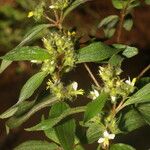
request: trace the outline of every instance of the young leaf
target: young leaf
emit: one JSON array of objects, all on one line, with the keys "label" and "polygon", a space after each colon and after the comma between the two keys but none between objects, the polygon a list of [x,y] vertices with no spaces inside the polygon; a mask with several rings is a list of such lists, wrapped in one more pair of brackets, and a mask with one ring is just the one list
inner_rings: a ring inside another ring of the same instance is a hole
[{"label": "young leaf", "polygon": [[47,72],[38,72],[38,73],[32,76],[25,84],[21,90],[18,103],[19,103],[29,98],[41,84],[46,76],[47,76]]},{"label": "young leaf", "polygon": [[139,90],[128,99],[124,104],[125,106],[138,103],[150,102],[150,89],[149,91],[150,87],[150,83],[146,84],[145,86]]},{"label": "young leaf", "polygon": [[126,18],[123,24],[123,27],[128,31],[130,31],[131,30],[133,26],[133,22],[132,18]]},{"label": "young leaf", "polygon": [[117,144],[113,144],[110,148],[110,150],[137,150],[131,146],[126,144],[119,143]]},{"label": "young leaf", "polygon": [[136,47],[126,46],[126,48],[123,52],[122,55],[127,56],[125,57],[130,58],[138,54],[138,49]]},{"label": "young leaf", "polygon": [[18,108],[17,106],[13,106],[11,107],[3,113],[0,115],[0,119],[3,119],[8,118],[12,116],[17,112]]},{"label": "young leaf", "polygon": [[123,1],[117,0],[112,0],[112,2],[113,6],[117,9],[123,9]]},{"label": "young leaf", "polygon": [[102,20],[98,26],[98,28],[107,26],[107,28],[114,28],[112,27],[116,26],[117,22],[119,21],[119,17],[116,15],[111,15],[107,17]]},{"label": "young leaf", "polygon": [[113,66],[121,66],[122,62],[123,62],[124,58],[117,54],[113,55],[109,60],[108,63],[112,65]]},{"label": "young leaf", "polygon": [[118,51],[118,50],[107,45],[101,42],[95,42],[85,47],[78,50],[78,54],[77,56],[78,60],[77,63],[90,62],[99,62],[109,58]]},{"label": "young leaf", "polygon": [[63,15],[63,19],[73,10],[80,5],[90,0],[76,0],[72,2],[70,6],[66,9]]},{"label": "young leaf", "polygon": [[3,59],[13,61],[28,60],[41,60],[39,61],[45,60],[50,58],[50,56],[48,52],[44,49],[37,46],[32,46],[34,47],[25,46],[27,47],[19,47],[9,52],[5,55],[1,57],[0,58]]},{"label": "young leaf", "polygon": [[142,115],[146,122],[150,125],[150,103],[144,103],[146,104],[142,104],[137,108]]},{"label": "young leaf", "polygon": [[127,112],[122,115],[121,120],[119,123],[119,126],[121,131],[130,132],[141,127],[145,125],[146,123],[140,114],[137,110],[132,108],[133,109],[127,110]]},{"label": "young leaf", "polygon": [[84,115],[84,122],[87,122],[88,121],[99,113],[100,113],[105,104],[106,101],[108,97],[108,94],[106,93],[101,93],[99,97],[91,102],[87,105],[87,108]]},{"label": "young leaf", "polygon": [[21,144],[15,148],[13,149],[16,150],[54,150],[59,149],[59,146],[54,143],[49,143],[46,141],[34,140],[30,140],[32,141],[27,141]]},{"label": "young leaf", "polygon": [[[75,120],[73,119],[68,119],[70,120],[66,120],[62,122],[58,125],[55,128],[56,134],[64,150],[69,150],[73,149],[74,142],[75,138]],[[69,106],[65,103],[60,103],[53,105],[51,109],[50,117],[57,117],[61,115],[65,110],[69,108]]]},{"label": "young leaf", "polygon": [[102,29],[104,30],[104,33],[106,38],[111,38],[114,34],[116,30],[116,28],[110,28],[110,29],[106,27],[107,28]]}]

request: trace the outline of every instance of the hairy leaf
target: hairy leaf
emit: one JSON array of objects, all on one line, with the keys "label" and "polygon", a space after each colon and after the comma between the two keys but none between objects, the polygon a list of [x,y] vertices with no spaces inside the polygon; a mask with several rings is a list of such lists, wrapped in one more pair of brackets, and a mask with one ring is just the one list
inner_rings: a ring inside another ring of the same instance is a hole
[{"label": "hairy leaf", "polygon": [[141,127],[145,125],[146,123],[140,114],[137,110],[132,108],[133,109],[127,110],[127,112],[123,114],[120,123],[119,121],[119,126],[121,131],[130,132]]},{"label": "hairy leaf", "polygon": [[137,108],[147,123],[150,125],[150,103],[144,103],[146,104],[142,104]]},{"label": "hairy leaf", "polygon": [[45,72],[38,72],[38,73],[32,76],[25,84],[21,90],[18,103],[19,103],[29,98],[41,84],[46,76],[47,76],[47,73]]},{"label": "hairy leaf", "polygon": [[29,60],[38,60],[40,61],[45,60],[50,58],[50,56],[48,52],[44,49],[37,46],[32,46],[34,47],[30,46],[31,47],[27,46],[25,47],[20,47],[13,50],[9,52],[5,55],[1,57],[0,58],[3,59],[13,61]]},{"label": "hairy leaf", "polygon": [[30,140],[32,141],[27,141],[21,144],[15,148],[13,149],[16,150],[55,150],[59,148],[59,146],[54,143],[50,143],[46,141],[34,140]]},{"label": "hairy leaf", "polygon": [[105,104],[108,97],[108,94],[104,93],[101,93],[99,97],[91,102],[87,105],[87,108],[84,115],[84,122],[87,122],[88,121],[96,115],[101,112],[101,111]]},{"label": "hairy leaf", "polygon": [[150,89],[149,91],[150,87],[150,83],[146,84],[145,86],[139,90],[128,99],[124,104],[125,106],[138,103],[150,102]]},{"label": "hairy leaf", "polygon": [[94,43],[93,43],[85,47],[78,50],[78,54],[77,56],[78,60],[77,63],[90,62],[99,62],[109,58],[118,51],[118,50],[107,45],[101,42],[96,42]]},{"label": "hairy leaf", "polygon": [[[55,127],[56,134],[64,150],[69,150],[73,149],[74,142],[75,138],[75,120],[73,119],[68,119],[70,120],[66,120],[62,122],[56,126]],[[65,110],[69,108],[69,106],[65,103],[61,103],[63,102],[59,103],[58,103],[52,106],[51,110],[51,114],[50,117],[56,116],[59,117]]]}]

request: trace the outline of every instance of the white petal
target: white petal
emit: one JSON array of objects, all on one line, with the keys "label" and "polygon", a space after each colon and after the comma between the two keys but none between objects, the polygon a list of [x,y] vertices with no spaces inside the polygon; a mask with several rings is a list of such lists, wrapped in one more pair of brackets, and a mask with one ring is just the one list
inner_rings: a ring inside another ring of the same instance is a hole
[{"label": "white petal", "polygon": [[115,96],[111,96],[112,103],[113,102],[117,101],[116,100],[116,97]]},{"label": "white petal", "polygon": [[104,142],[105,139],[103,138],[99,138],[98,142],[99,144]]},{"label": "white petal", "polygon": [[73,89],[76,90],[77,90],[78,86],[78,83],[77,82],[73,82],[72,85]]},{"label": "white petal", "polygon": [[115,138],[115,134],[109,134],[108,138],[110,139],[114,139]]},{"label": "white petal", "polygon": [[109,137],[109,135],[108,131],[104,131],[103,136],[107,138]]},{"label": "white petal", "polygon": [[95,96],[98,97],[99,96],[99,92],[96,90],[94,90]]}]

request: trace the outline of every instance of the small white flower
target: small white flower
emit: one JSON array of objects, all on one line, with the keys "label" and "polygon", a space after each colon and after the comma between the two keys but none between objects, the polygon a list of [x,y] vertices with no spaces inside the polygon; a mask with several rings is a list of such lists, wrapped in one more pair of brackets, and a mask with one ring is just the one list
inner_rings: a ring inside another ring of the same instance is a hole
[{"label": "small white flower", "polygon": [[97,98],[99,96],[99,92],[98,91],[94,89],[95,90],[90,92],[90,93],[92,97],[93,100]]},{"label": "small white flower", "polygon": [[48,7],[51,9],[54,9],[55,7],[56,6],[52,5]]},{"label": "small white flower", "polygon": [[131,81],[129,76],[128,80],[125,81],[125,83],[130,84],[128,85],[134,86],[136,78],[135,80],[135,78]]},{"label": "small white flower", "polygon": [[116,101],[116,97],[115,96],[111,96],[111,101],[114,102]]},{"label": "small white flower", "polygon": [[78,87],[78,83],[77,82],[73,82],[72,85],[73,89],[76,91]]},{"label": "small white flower", "polygon": [[50,64],[53,65],[54,63],[54,61],[51,61]]},{"label": "small white flower", "polygon": [[104,131],[103,136],[104,137],[100,137],[98,141],[99,144],[103,144],[104,147],[109,145],[109,140],[111,140],[115,138],[115,134],[111,134],[107,132],[109,131]]}]

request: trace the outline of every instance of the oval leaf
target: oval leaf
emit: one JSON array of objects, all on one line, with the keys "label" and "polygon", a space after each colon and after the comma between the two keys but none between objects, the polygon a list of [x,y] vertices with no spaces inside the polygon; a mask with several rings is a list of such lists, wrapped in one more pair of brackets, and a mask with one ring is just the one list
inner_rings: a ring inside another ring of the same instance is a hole
[{"label": "oval leaf", "polygon": [[25,84],[21,90],[18,103],[19,103],[29,98],[41,84],[46,76],[47,76],[47,73],[45,72],[40,72],[36,74],[31,77]]},{"label": "oval leaf", "polygon": [[87,108],[84,115],[84,122],[87,122],[88,121],[96,115],[101,112],[102,108],[103,108],[108,97],[108,94],[104,93],[101,93],[99,97],[91,102],[87,105]]},{"label": "oval leaf", "polygon": [[101,42],[96,42],[94,43],[93,43],[85,47],[78,50],[78,54],[77,56],[78,60],[77,63],[90,62],[99,62],[109,58],[118,51],[118,50],[107,45]]},{"label": "oval leaf", "polygon": [[3,59],[13,61],[28,60],[38,60],[43,61],[41,60],[49,59],[50,57],[49,53],[44,49],[36,46],[31,47],[30,45],[30,47],[28,46],[24,47],[19,47],[15,49],[14,50],[9,52],[5,55],[0,58]]},{"label": "oval leaf", "polygon": [[54,143],[49,143],[46,141],[34,140],[30,140],[32,141],[27,141],[21,144],[15,148],[13,149],[16,150],[54,150],[59,149],[58,145],[57,145]]}]

